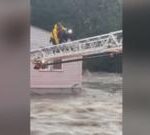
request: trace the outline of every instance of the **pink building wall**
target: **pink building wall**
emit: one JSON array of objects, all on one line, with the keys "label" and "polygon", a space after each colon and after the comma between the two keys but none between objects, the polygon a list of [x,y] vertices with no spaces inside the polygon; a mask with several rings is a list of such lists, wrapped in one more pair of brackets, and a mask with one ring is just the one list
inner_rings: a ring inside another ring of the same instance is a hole
[{"label": "pink building wall", "polygon": [[33,69],[33,65],[31,64],[31,82],[31,88],[73,88],[75,85],[77,88],[81,88],[82,78],[82,63],[80,60],[79,62],[65,63],[62,66],[62,70],[58,71],[40,71]]},{"label": "pink building wall", "polygon": [[[43,71],[34,70],[32,64],[30,64],[30,79],[31,89],[34,88],[32,89],[55,88],[71,88],[75,86],[80,88],[81,87],[82,77],[82,63],[80,60],[79,62],[65,63],[62,66],[62,70],[56,71],[51,70]],[[50,34],[49,32],[39,28],[31,26],[31,50],[34,49],[38,49],[38,48],[50,45],[49,42],[49,38]]]}]

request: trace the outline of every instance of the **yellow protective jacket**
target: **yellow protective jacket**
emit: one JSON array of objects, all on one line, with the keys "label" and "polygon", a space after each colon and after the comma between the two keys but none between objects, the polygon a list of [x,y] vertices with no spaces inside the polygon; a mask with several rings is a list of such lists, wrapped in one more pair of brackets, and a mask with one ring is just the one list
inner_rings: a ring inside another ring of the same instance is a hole
[{"label": "yellow protective jacket", "polygon": [[54,26],[54,28],[50,34],[51,39],[55,41],[56,44],[59,44],[58,31],[58,27],[56,23]]}]

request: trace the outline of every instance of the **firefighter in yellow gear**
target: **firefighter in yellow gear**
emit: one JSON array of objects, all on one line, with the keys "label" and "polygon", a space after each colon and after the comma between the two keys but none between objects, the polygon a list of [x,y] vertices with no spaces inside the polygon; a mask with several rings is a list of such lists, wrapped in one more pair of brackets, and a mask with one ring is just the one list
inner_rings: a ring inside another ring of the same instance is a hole
[{"label": "firefighter in yellow gear", "polygon": [[59,44],[60,42],[61,44],[61,33],[67,30],[66,29],[61,23],[57,23],[59,24],[55,24],[53,29],[51,33],[50,34],[50,41],[55,45]]},{"label": "firefighter in yellow gear", "polygon": [[54,45],[59,44],[58,31],[58,26],[59,25],[55,24],[53,29],[51,33],[50,34],[50,38],[51,40]]}]

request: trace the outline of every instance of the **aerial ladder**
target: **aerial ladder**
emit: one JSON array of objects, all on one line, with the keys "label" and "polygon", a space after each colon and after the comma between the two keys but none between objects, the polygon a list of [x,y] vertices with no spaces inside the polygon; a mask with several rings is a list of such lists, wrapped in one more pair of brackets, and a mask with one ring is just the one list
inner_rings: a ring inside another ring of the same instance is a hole
[{"label": "aerial ladder", "polygon": [[73,59],[77,57],[82,56],[82,57],[90,55],[101,54],[107,52],[115,52],[119,53],[122,52],[122,30],[117,31],[111,32],[110,33],[92,37],[87,38],[79,40],[71,41],[69,42],[56,45],[50,45],[46,47],[40,48],[35,50],[31,50],[31,62],[36,65],[37,64],[47,64],[51,61],[55,60],[56,59],[62,59],[71,58]]}]

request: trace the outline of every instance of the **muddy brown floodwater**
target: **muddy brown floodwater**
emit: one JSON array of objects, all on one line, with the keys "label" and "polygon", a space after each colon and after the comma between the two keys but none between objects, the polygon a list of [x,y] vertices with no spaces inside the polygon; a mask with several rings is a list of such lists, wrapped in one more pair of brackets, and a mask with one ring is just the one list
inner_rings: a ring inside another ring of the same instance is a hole
[{"label": "muddy brown floodwater", "polygon": [[31,135],[122,135],[122,78],[121,74],[103,73],[87,73],[83,77],[83,88],[81,94],[67,95],[63,95],[35,96],[35,95],[31,97]]}]

